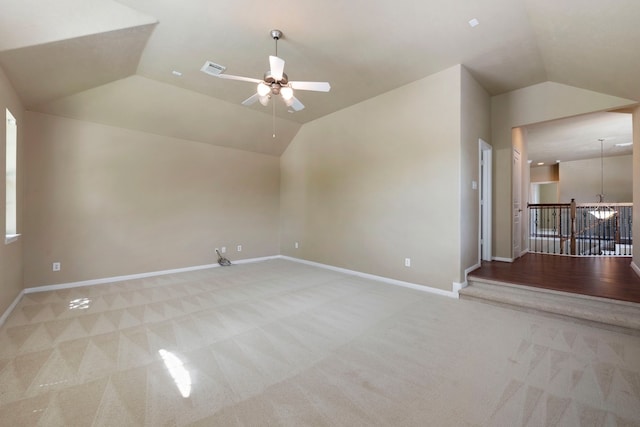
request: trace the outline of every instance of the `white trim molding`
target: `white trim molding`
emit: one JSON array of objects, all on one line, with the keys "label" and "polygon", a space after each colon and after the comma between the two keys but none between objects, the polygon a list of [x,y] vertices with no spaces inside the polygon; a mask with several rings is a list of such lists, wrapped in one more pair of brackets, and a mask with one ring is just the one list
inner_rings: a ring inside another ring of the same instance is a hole
[{"label": "white trim molding", "polygon": [[24,290],[22,290],[17,296],[14,300],[0,317],[0,327],[4,324],[7,319],[12,312],[25,294]]},{"label": "white trim molding", "polygon": [[[215,264],[210,264],[158,271],[128,275],[108,277],[104,278],[81,281],[66,283],[25,288],[23,292],[26,294],[47,291],[102,284],[158,276],[199,270],[220,267],[216,262]],[[280,255],[256,258],[235,261],[231,264],[243,264],[268,260],[278,258]]]},{"label": "white trim molding", "polygon": [[[38,286],[23,289],[15,299],[11,305],[7,308],[0,318],[0,325],[1,327],[25,294],[88,286],[118,282],[129,280],[186,272],[221,267],[218,263],[180,268],[135,274],[128,275],[116,276],[58,284]],[[270,260],[275,259],[284,259],[331,270],[393,285],[405,287],[452,298],[458,298],[458,290],[465,286],[454,282],[453,291],[448,291],[423,285],[416,284],[360,272],[292,257],[280,255],[268,256],[234,261],[233,264],[245,264]],[[457,289],[457,285],[462,286]]]},{"label": "white trim molding", "polygon": [[[492,146],[479,137],[479,149],[478,156],[479,166],[478,170],[479,174],[478,177],[480,184],[480,191],[478,199],[479,205],[479,215],[478,242],[480,259],[487,261],[491,261],[492,245],[492,217],[493,213],[492,202],[492,169],[493,159],[492,161],[493,151]],[[483,241],[482,237],[483,235],[487,237]]]},{"label": "white trim molding", "polygon": [[461,283],[457,282],[453,282],[452,287],[453,292],[457,294],[458,294],[460,290],[468,286],[468,283],[467,278],[468,274],[477,269],[481,267],[481,262],[479,262],[474,265],[465,269],[464,274],[464,282]]},{"label": "white trim molding", "polygon": [[8,244],[17,241],[21,235],[22,234],[6,234],[5,237],[5,244]]},{"label": "white trim molding", "polygon": [[497,257],[492,257],[492,259],[493,261],[506,262],[512,263],[514,260],[513,258]]},{"label": "white trim molding", "polygon": [[481,266],[481,262],[479,262],[474,265],[466,269],[465,270],[465,282],[466,280],[466,276],[467,278],[468,274],[475,270],[480,268]]},{"label": "white trim molding", "polygon": [[459,297],[459,291],[464,288],[468,286],[468,284],[466,280],[462,283],[456,282],[452,282],[452,292],[456,294],[458,299]]},{"label": "white trim molding", "polygon": [[[211,264],[195,266],[166,270],[128,275],[110,277],[81,281],[58,284],[32,287],[23,289],[11,304],[0,317],[0,325],[1,327],[12,312],[25,294],[72,288],[84,286],[89,286],[123,281],[177,273],[220,267],[217,263]],[[280,258],[280,255],[271,256],[247,259],[235,261],[232,264],[244,264],[263,261]]]},{"label": "white trim molding", "polygon": [[448,291],[423,285],[393,279],[347,269],[297,258],[281,255],[280,258],[284,259],[330,270],[367,279],[381,282],[393,285],[400,286],[417,290],[457,299],[458,295],[457,291]]}]

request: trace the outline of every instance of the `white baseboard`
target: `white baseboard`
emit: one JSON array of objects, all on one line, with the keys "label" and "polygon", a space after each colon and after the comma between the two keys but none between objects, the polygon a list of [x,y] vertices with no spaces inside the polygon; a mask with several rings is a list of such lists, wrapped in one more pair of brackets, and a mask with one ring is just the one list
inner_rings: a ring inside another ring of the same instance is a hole
[{"label": "white baseboard", "polygon": [[452,292],[456,294],[459,299],[459,291],[464,288],[468,286],[468,284],[465,279],[465,282],[461,283],[457,282],[452,282]]},{"label": "white baseboard", "polygon": [[478,263],[466,269],[465,270],[465,281],[467,276],[467,275],[473,271],[474,271],[480,268],[481,266],[481,262],[478,262]]},{"label": "white baseboard", "polygon": [[512,263],[514,260],[513,258],[497,257],[492,257],[492,259],[493,261],[506,262]]},{"label": "white baseboard", "polygon": [[266,261],[274,259],[278,259],[282,257],[279,255],[272,255],[274,256],[269,256],[254,258],[233,261],[232,264],[245,264],[259,262]]},{"label": "white baseboard", "polygon": [[640,277],[640,268],[633,260],[630,265],[631,265],[631,267],[636,274],[637,275]]},{"label": "white baseboard", "polygon": [[[5,311],[0,318],[0,327],[4,323],[21,299],[25,294],[96,285],[150,277],[221,267],[216,263],[181,268],[134,274],[117,276],[65,283],[32,287],[23,289],[10,306]],[[454,282],[453,291],[448,291],[393,279],[383,277],[341,268],[305,260],[281,255],[270,256],[233,261],[233,264],[244,264],[265,261],[273,259],[285,259],[365,278],[404,287],[454,298],[458,298],[458,290]]]},{"label": "white baseboard", "polygon": [[10,305],[0,317],[0,327],[4,324],[6,320],[15,308],[25,294],[24,290],[22,290]]},{"label": "white baseboard", "polygon": [[452,298],[458,298],[458,294],[457,291],[448,291],[423,285],[393,279],[375,275],[342,268],[329,265],[306,260],[282,255],[281,254],[280,258],[326,269],[342,273],[364,278],[390,284],[409,288]]},{"label": "white baseboard", "polygon": [[468,286],[468,283],[467,278],[468,274],[477,269],[481,267],[481,262],[479,262],[474,265],[465,269],[464,274],[464,282],[461,283],[457,282],[453,282],[452,287],[454,293],[458,294],[460,290]]},{"label": "white baseboard", "polygon": [[[47,291],[102,284],[158,276],[177,273],[187,272],[220,267],[219,263],[173,269],[134,274],[130,275],[117,276],[95,279],[66,283],[25,288],[23,292],[26,294],[30,293]],[[243,264],[263,261],[280,257],[279,255],[233,261],[233,264]]]}]

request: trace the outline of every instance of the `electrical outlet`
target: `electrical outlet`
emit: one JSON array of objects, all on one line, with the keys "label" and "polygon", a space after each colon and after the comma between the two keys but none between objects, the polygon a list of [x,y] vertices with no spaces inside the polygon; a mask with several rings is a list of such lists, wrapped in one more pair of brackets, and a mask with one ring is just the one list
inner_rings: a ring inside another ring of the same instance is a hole
[{"label": "electrical outlet", "polygon": [[300,243],[296,242],[295,241],[294,246],[297,250],[299,248],[299,244]]},{"label": "electrical outlet", "polygon": [[61,263],[59,262],[53,262],[52,265],[52,271],[56,272],[61,270]]},{"label": "electrical outlet", "polygon": [[222,252],[220,253],[226,253],[226,248],[227,247],[223,246],[220,251]]},{"label": "electrical outlet", "polygon": [[411,259],[409,258],[405,258],[405,259],[404,263],[405,267],[410,267],[411,265]]},{"label": "electrical outlet", "polygon": [[237,245],[237,251],[240,252],[242,251],[242,245]]}]

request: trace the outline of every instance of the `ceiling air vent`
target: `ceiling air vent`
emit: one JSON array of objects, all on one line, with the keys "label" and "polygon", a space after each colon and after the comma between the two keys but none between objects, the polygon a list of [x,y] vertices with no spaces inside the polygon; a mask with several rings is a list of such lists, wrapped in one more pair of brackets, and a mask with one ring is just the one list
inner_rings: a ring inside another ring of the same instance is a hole
[{"label": "ceiling air vent", "polygon": [[214,76],[218,76],[226,70],[226,67],[223,66],[212,62],[207,60],[201,69],[201,71]]}]

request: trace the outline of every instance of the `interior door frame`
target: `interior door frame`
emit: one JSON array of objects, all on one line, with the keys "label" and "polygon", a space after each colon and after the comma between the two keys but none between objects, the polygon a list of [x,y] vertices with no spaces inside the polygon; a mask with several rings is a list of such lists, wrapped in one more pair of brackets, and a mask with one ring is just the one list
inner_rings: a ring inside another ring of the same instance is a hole
[{"label": "interior door frame", "polygon": [[480,184],[479,205],[479,227],[478,246],[479,262],[484,261],[492,261],[492,146],[480,138],[479,141],[479,179]]},{"label": "interior door frame", "polygon": [[[523,248],[523,200],[522,182],[523,166],[523,160],[521,151],[515,145],[512,149],[512,214],[511,218],[512,226],[512,257],[514,260],[520,257],[524,253]],[[520,201],[516,207],[516,199]],[[516,161],[516,154],[518,158]]]}]

